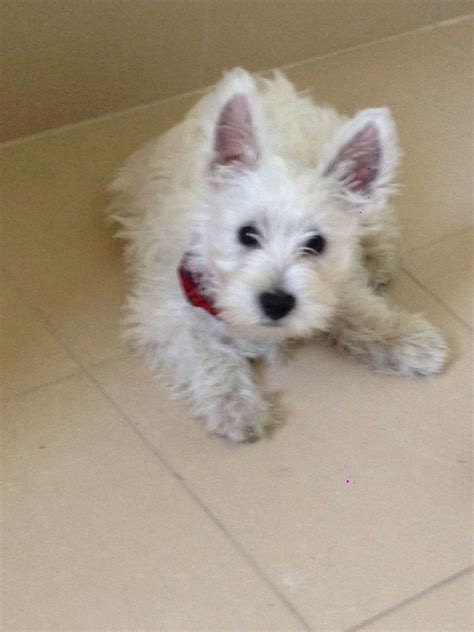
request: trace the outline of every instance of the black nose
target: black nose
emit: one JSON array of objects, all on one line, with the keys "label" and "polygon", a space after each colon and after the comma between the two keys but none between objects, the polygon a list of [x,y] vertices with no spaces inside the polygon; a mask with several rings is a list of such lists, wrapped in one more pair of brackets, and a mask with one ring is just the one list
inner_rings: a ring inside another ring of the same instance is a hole
[{"label": "black nose", "polygon": [[285,292],[281,290],[277,290],[273,292],[264,292],[259,295],[260,304],[265,315],[274,320],[278,320],[284,317],[292,310],[295,305],[295,297],[291,294]]}]

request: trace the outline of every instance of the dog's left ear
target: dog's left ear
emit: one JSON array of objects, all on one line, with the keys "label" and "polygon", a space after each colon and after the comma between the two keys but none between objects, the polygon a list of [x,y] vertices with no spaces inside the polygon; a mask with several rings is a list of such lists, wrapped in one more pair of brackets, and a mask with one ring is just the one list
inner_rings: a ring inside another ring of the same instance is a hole
[{"label": "dog's left ear", "polygon": [[341,127],[324,148],[322,157],[318,166],[318,175],[331,178],[336,185],[338,191],[350,202],[360,209],[384,202],[393,190],[393,181],[400,154],[395,126],[389,110],[385,108],[363,110]]},{"label": "dog's left ear", "polygon": [[243,93],[237,93],[230,98],[221,109],[217,121],[214,138],[214,156],[213,166],[230,166],[252,168],[256,166],[259,156],[259,150],[250,102],[248,94]]}]

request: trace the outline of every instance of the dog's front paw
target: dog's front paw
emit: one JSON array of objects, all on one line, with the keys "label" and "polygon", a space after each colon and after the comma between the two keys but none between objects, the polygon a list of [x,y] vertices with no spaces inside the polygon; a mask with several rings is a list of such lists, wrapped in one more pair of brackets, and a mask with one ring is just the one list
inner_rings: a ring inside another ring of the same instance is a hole
[{"label": "dog's front paw", "polygon": [[400,330],[388,346],[385,359],[387,371],[409,376],[427,376],[440,373],[445,365],[449,354],[449,350],[445,339],[441,332],[425,319],[417,316],[409,316],[400,323]]},{"label": "dog's front paw", "polygon": [[252,443],[257,441],[265,436],[265,428],[270,422],[270,407],[263,400],[251,402],[238,395],[236,397],[228,398],[222,402],[218,409],[217,417],[213,415],[206,424],[208,431],[219,436],[226,438],[235,442],[246,443]]}]

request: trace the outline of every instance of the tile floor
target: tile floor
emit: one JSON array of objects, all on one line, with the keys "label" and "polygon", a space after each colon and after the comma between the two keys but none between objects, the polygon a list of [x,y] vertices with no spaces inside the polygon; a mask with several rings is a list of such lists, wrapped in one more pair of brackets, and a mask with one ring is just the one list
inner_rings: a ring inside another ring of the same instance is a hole
[{"label": "tile floor", "polygon": [[118,313],[123,291],[120,250],[103,221],[104,189],[114,169],[135,147],[179,119],[196,97],[185,97],[0,147],[3,177],[2,334],[4,527],[3,532],[4,583],[2,604],[4,630],[304,630],[465,631],[473,629],[472,588],[472,241],[471,216],[473,197],[472,20],[463,20],[292,67],[288,73],[297,84],[348,113],[366,105],[390,104],[395,114],[406,154],[399,207],[404,230],[404,269],[389,294],[408,309],[421,311],[446,331],[454,351],[445,375],[421,382],[376,375],[330,349],[312,343],[298,350],[289,365],[266,375],[268,389],[280,392],[289,419],[269,440],[238,448],[205,436],[179,403],[173,402],[139,359],[128,355],[118,341]]}]

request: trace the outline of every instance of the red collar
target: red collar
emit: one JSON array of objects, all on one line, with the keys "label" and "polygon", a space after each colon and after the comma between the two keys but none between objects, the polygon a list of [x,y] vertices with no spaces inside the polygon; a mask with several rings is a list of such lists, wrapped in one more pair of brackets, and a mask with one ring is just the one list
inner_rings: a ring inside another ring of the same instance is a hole
[{"label": "red collar", "polygon": [[213,316],[219,318],[218,312],[210,300],[200,291],[199,287],[201,279],[201,275],[191,272],[186,265],[186,256],[184,256],[178,268],[178,274],[182,289],[189,303],[196,307],[201,308]]}]

